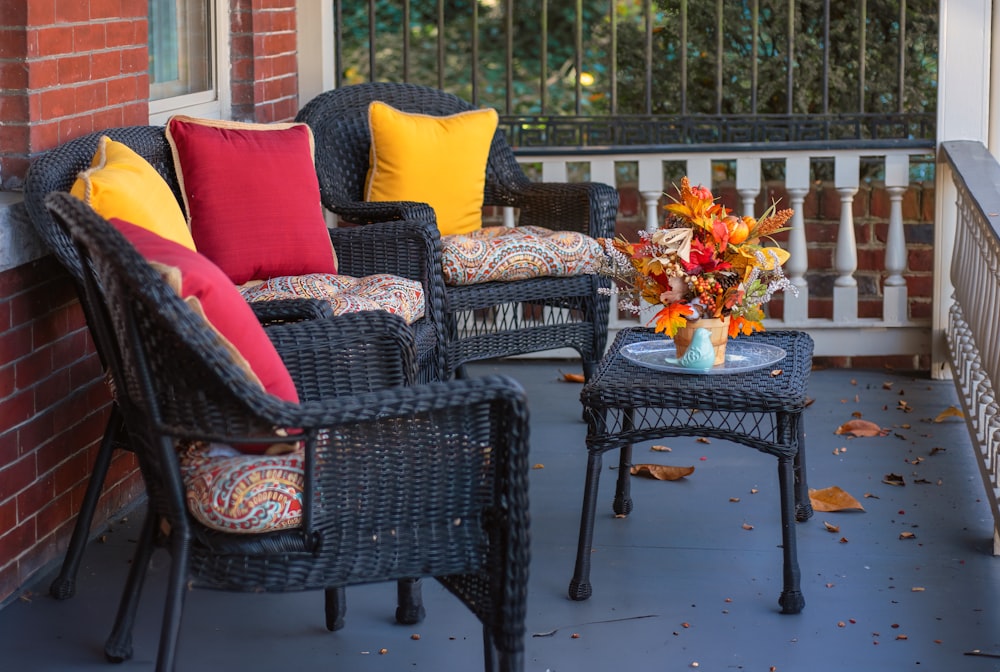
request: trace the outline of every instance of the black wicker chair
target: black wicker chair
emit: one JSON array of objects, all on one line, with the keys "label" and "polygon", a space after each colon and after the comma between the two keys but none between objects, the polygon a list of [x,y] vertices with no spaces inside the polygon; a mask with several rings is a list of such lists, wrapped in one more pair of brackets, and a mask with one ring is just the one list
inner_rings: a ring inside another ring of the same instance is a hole
[{"label": "black wicker chair", "polygon": [[[610,299],[596,291],[610,282],[595,274],[566,278],[545,277],[525,280],[447,287],[448,344],[446,351],[448,373],[461,373],[464,362],[569,347],[580,353],[586,378],[603,355],[606,346]],[[343,87],[322,93],[305,105],[296,118],[311,125],[316,141],[316,163],[324,205],[346,222],[361,224],[384,223],[399,219],[433,218],[433,211],[427,204],[408,202],[364,202],[363,192],[369,164],[370,136],[368,122],[368,104],[377,99],[405,112],[444,116],[476,108],[458,97],[433,88],[401,83],[369,83]],[[518,224],[581,232],[596,238],[614,236],[619,193],[611,186],[598,183],[536,183],[528,179],[518,164],[502,130],[496,130],[487,166],[484,199],[485,206],[510,206],[519,209]]]},{"label": "black wicker chair", "polygon": [[[358,277],[376,273],[390,273],[420,281],[425,287],[427,317],[413,325],[418,351],[418,379],[424,382],[444,379],[444,357],[442,343],[444,339],[444,290],[439,273],[440,261],[435,228],[420,220],[398,221],[394,230],[331,229],[341,273]],[[162,126],[136,126],[109,129],[72,140],[38,157],[30,166],[25,185],[25,206],[36,230],[81,290],[82,268],[74,246],[63,230],[57,226],[43,204],[46,195],[54,191],[69,192],[80,171],[89,167],[102,135],[127,145],[148,161],[164,177],[183,207],[171,151]],[[58,599],[70,598],[75,590],[75,581],[98,501],[115,448],[129,449],[129,444],[118,411],[114,409],[109,419],[61,571],[50,587],[50,594]],[[251,304],[256,313],[265,322],[324,317],[331,313],[321,301],[299,300]],[[81,301],[88,323],[92,323],[91,307]],[[407,620],[418,619],[417,609]],[[107,356],[97,347],[103,361]]]},{"label": "black wicker chair", "polygon": [[[131,630],[150,556],[159,542],[173,554],[156,670],[172,671],[187,587],[256,592],[327,590],[341,586],[421,575],[435,576],[483,622],[486,670],[522,670],[528,551],[527,523],[527,413],[523,391],[515,381],[502,376],[401,387],[415,357],[412,339],[402,327],[396,340],[365,331],[332,337],[319,319],[276,326],[269,332],[299,389],[300,404],[287,403],[263,392],[246,377],[201,320],[119,234],[85,204],[63,193],[49,195],[46,206],[71,234],[83,259],[85,296],[98,319],[91,327],[105,346],[118,403],[147,484],[148,512],[116,621],[104,651],[113,662],[131,657]],[[187,511],[175,441],[189,439],[239,443],[279,427],[299,431],[307,454],[302,528],[259,534],[230,534],[204,528]],[[356,366],[380,374],[366,382],[350,381],[340,390],[326,387],[338,377],[337,351],[350,350]],[[389,314],[366,313],[353,316],[356,320],[402,321]],[[340,347],[317,347],[306,334],[325,342],[341,340]]]}]

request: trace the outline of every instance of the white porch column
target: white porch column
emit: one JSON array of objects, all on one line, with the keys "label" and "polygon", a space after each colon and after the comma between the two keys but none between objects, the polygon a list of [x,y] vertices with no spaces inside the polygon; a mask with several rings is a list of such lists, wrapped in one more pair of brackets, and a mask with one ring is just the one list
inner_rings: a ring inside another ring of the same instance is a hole
[{"label": "white porch column", "polygon": [[[978,140],[988,145],[991,117],[990,63],[1000,59],[991,52],[991,27],[995,20],[991,0],[940,0],[937,126],[937,142],[960,139]],[[948,378],[951,374],[947,361],[947,347],[945,333],[953,289],[950,278],[957,214],[956,202],[957,194],[947,162],[942,161],[937,164],[935,184],[935,245],[931,374],[936,378]]]},{"label": "white porch column", "polygon": [[300,107],[320,93],[333,88],[335,83],[334,60],[334,19],[333,2],[329,0],[297,0],[296,5],[297,36],[298,90]]}]

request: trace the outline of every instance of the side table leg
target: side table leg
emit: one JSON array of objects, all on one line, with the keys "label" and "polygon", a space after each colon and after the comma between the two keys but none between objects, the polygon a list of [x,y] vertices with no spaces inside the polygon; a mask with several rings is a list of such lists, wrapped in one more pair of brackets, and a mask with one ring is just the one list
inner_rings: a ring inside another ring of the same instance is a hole
[{"label": "side table leg", "polygon": [[577,555],[573,578],[570,582],[568,592],[570,599],[580,601],[588,599],[592,593],[592,589],[589,578],[591,565],[591,556],[593,540],[593,532],[596,510],[596,500],[602,463],[602,454],[591,449],[589,453],[581,516]]},{"label": "side table leg", "polygon": [[800,413],[797,420],[797,442],[798,448],[794,462],[794,473],[796,506],[795,517],[797,521],[802,522],[811,518],[814,513],[808,491],[805,450],[805,435],[803,417]]},{"label": "side table leg", "polygon": [[797,559],[797,546],[795,526],[795,504],[793,492],[794,482],[794,470],[791,457],[780,457],[778,467],[779,485],[781,505],[783,561],[783,590],[779,599],[782,614],[796,614],[801,612],[806,602],[800,588],[801,575]]},{"label": "side table leg", "polygon": [[632,512],[633,508],[633,502],[630,495],[631,473],[630,475],[631,462],[632,444],[627,444],[620,449],[619,467],[617,479],[616,492],[613,502],[613,510],[616,515],[622,516],[626,516]]},{"label": "side table leg", "polygon": [[[613,510],[616,515],[627,516],[633,509],[633,502],[630,495],[631,476],[630,471],[632,463],[632,443],[626,443],[620,450],[619,465],[615,497],[613,501]],[[622,412],[622,433],[628,433],[634,429],[634,409],[628,409]]]}]

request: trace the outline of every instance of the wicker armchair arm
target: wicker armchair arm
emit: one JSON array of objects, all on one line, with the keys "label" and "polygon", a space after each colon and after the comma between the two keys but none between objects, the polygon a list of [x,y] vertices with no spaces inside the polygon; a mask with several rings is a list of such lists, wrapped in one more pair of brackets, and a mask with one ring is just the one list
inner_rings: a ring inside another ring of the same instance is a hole
[{"label": "wicker armchair arm", "polygon": [[494,184],[487,187],[486,205],[511,206],[520,208],[519,225],[533,225],[555,230],[579,231],[595,238],[614,236],[619,199],[618,191],[610,185],[592,182],[575,183],[522,182],[512,186],[509,191]]},{"label": "wicker armchair arm", "polygon": [[346,203],[325,200],[325,205],[338,215],[343,221],[354,224],[371,224],[381,222],[404,220],[422,220],[432,222],[436,222],[434,210],[427,204],[419,202],[401,201],[370,202],[358,201]]},{"label": "wicker armchair arm", "polygon": [[250,302],[249,305],[260,322],[266,326],[271,324],[328,318],[332,316],[332,311],[329,302],[318,299],[283,299],[279,300]]}]

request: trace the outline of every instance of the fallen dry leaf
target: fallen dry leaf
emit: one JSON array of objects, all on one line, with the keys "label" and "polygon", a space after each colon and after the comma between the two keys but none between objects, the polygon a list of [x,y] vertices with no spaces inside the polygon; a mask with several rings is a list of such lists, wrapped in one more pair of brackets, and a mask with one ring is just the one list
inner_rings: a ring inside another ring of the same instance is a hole
[{"label": "fallen dry leaf", "polygon": [[695,439],[697,443],[707,444],[711,444],[711,440],[705,437],[699,437]]},{"label": "fallen dry leaf", "polygon": [[888,434],[890,430],[881,428],[880,426],[870,421],[856,419],[847,422],[843,424],[835,430],[835,434],[839,435],[844,434],[849,434],[856,437],[865,437],[884,436]]},{"label": "fallen dry leaf", "polygon": [[906,484],[904,478],[898,474],[890,473],[883,476],[882,482],[890,485],[897,486],[905,486]]},{"label": "fallen dry leaf", "polygon": [[754,526],[750,524],[746,523],[743,523],[742,528],[745,530],[753,530]]},{"label": "fallen dry leaf", "polygon": [[654,445],[649,448],[653,451],[664,452],[672,452],[672,449],[669,447],[661,445]]},{"label": "fallen dry leaf", "polygon": [[823,524],[826,530],[831,533],[838,533],[840,530],[839,526],[831,524],[825,521],[824,520]]},{"label": "fallen dry leaf", "polygon": [[729,500],[731,502],[736,503],[740,502],[740,498],[738,497],[730,497]]},{"label": "fallen dry leaf", "polygon": [[836,485],[822,489],[810,489],[809,494],[810,500],[814,510],[822,512],[834,512],[848,510],[859,510],[864,511],[864,507],[851,495]]},{"label": "fallen dry leaf", "polygon": [[935,423],[940,423],[950,417],[964,418],[963,412],[953,406],[950,406],[933,418]]},{"label": "fallen dry leaf", "polygon": [[899,534],[899,539],[906,540],[914,539],[917,537],[913,532],[905,531]]},{"label": "fallen dry leaf", "polygon": [[775,369],[770,372],[771,377],[775,377],[779,376],[783,374],[783,370],[781,369]]},{"label": "fallen dry leaf", "polygon": [[652,464],[635,464],[630,469],[630,474],[634,476],[642,476],[652,478],[658,480],[671,481],[680,479],[692,474],[696,469],[692,466],[682,467],[666,465]]},{"label": "fallen dry leaf", "polygon": [[544,464],[538,463],[536,464],[534,464],[532,468],[535,469],[545,469]]},{"label": "fallen dry leaf", "polygon": [[582,374],[568,373],[563,374],[563,382],[584,383],[585,379]]},{"label": "fallen dry leaf", "polygon": [[925,588],[920,586],[915,586],[911,588],[911,592],[925,592]]},{"label": "fallen dry leaf", "polygon": [[929,454],[932,455],[932,456],[942,452],[946,452],[947,449],[942,447],[933,447]]}]

